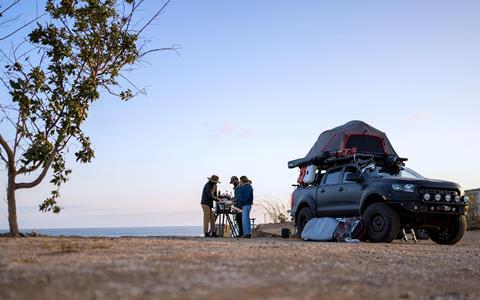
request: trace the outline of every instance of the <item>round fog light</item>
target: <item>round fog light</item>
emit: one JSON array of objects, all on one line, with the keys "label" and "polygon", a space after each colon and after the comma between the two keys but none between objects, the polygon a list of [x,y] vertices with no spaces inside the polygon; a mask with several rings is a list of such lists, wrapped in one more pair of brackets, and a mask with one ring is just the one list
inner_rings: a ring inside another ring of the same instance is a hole
[{"label": "round fog light", "polygon": [[445,197],[445,200],[448,202],[452,201],[451,200],[451,195],[447,194]]},{"label": "round fog light", "polygon": [[438,201],[442,200],[441,199],[441,195],[440,194],[436,194],[435,196],[435,200]]},{"label": "round fog light", "polygon": [[430,194],[427,193],[423,195],[423,197],[425,201],[429,201],[431,197]]}]

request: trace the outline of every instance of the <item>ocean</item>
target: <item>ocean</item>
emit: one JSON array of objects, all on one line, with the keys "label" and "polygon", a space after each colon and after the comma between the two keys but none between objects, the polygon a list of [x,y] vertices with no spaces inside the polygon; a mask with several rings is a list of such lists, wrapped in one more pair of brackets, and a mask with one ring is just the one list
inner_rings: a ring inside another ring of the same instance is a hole
[{"label": "ocean", "polygon": [[[30,233],[33,231],[37,232],[43,235],[54,236],[70,236],[93,237],[110,237],[133,236],[141,237],[152,236],[203,236],[203,230],[202,226],[160,226],[158,227],[123,227],[101,228],[60,228],[38,229],[21,229],[21,233]],[[0,234],[8,232],[8,230],[0,229]]]}]

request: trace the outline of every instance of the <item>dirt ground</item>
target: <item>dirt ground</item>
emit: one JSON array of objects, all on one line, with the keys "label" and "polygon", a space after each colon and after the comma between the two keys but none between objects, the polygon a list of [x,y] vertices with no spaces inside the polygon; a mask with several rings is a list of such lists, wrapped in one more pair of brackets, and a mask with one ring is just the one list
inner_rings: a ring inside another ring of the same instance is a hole
[{"label": "dirt ground", "polygon": [[404,243],[400,241],[390,244],[373,244],[369,243],[353,244],[307,242],[274,238],[238,239],[171,238],[59,238],[41,237],[19,238],[0,238],[0,299],[237,299],[471,299],[480,299],[480,231],[469,232],[460,244],[453,246],[440,246],[428,241]]}]

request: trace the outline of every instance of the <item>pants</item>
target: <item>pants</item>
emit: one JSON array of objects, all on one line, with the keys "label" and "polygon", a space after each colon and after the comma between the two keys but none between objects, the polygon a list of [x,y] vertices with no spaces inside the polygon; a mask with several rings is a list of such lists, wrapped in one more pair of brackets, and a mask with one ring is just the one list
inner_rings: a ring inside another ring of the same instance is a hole
[{"label": "pants", "polygon": [[251,228],[250,217],[251,205],[244,205],[242,208],[242,219],[243,231],[243,235],[247,235],[251,234]]},{"label": "pants", "polygon": [[236,221],[239,231],[239,236],[242,236],[243,235],[242,218],[242,213],[237,213],[235,216]]},{"label": "pants", "polygon": [[[215,231],[215,217],[213,212],[211,208],[207,205],[202,204],[203,214],[203,229],[204,233],[216,232]],[[210,226],[210,231],[209,228],[209,224]]]}]

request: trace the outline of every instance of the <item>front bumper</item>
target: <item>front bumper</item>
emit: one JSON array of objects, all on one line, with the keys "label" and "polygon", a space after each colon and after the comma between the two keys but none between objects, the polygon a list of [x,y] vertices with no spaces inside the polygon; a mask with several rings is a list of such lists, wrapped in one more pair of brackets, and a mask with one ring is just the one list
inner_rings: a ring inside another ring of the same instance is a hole
[{"label": "front bumper", "polygon": [[443,215],[465,215],[468,210],[468,204],[462,203],[447,203],[424,202],[417,201],[415,202],[402,202],[395,204],[402,208],[402,210],[415,214]]}]

